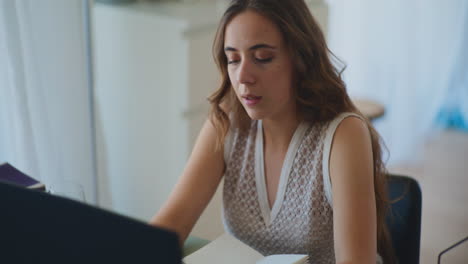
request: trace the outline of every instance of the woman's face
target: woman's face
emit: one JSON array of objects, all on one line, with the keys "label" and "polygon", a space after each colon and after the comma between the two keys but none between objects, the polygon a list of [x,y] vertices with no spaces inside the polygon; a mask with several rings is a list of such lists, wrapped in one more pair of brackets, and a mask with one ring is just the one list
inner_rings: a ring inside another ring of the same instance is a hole
[{"label": "woman's face", "polygon": [[227,25],[225,31],[224,48],[228,63],[227,67],[230,81],[238,99],[241,103],[250,117],[255,120],[262,119],[280,120],[282,118],[287,118],[296,111],[294,91],[292,85],[292,63],[281,33],[274,23],[265,17],[253,11],[246,11],[234,17]]}]

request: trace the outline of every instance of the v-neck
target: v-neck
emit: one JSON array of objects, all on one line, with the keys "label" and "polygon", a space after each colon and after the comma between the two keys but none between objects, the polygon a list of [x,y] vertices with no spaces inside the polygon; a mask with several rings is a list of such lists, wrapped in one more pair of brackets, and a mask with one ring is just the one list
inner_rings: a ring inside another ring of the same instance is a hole
[{"label": "v-neck", "polygon": [[290,142],[282,166],[276,194],[274,202],[271,208],[268,199],[268,194],[266,184],[265,173],[264,150],[263,146],[264,144],[262,120],[257,120],[257,130],[255,146],[255,179],[258,192],[258,200],[264,221],[267,226],[271,224],[279,212],[283,202],[288,180],[295,155],[307,129],[307,126],[305,122],[301,122],[296,129]]}]

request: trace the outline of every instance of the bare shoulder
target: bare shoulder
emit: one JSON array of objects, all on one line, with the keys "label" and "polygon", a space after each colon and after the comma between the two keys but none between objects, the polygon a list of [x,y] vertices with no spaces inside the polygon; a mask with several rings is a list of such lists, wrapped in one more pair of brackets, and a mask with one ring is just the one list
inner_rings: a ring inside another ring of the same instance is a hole
[{"label": "bare shoulder", "polygon": [[[207,119],[202,127],[192,152],[191,159],[194,159],[198,161],[200,157],[219,160],[220,157],[222,157],[222,150],[220,150],[215,147],[216,145],[217,132],[215,127],[210,119]],[[190,164],[190,158],[189,161]]]},{"label": "bare shoulder", "polygon": [[348,141],[365,140],[363,141],[369,140],[370,143],[370,135],[369,130],[366,123],[361,119],[355,116],[349,116],[344,119],[338,126],[335,133],[334,138],[334,142],[345,143],[352,143]]},{"label": "bare shoulder", "polygon": [[332,178],[343,177],[348,177],[345,175],[365,175],[372,172],[373,164],[372,149],[371,136],[368,128],[366,122],[357,117],[352,116],[346,118],[338,125],[332,142],[330,158],[330,177]]}]

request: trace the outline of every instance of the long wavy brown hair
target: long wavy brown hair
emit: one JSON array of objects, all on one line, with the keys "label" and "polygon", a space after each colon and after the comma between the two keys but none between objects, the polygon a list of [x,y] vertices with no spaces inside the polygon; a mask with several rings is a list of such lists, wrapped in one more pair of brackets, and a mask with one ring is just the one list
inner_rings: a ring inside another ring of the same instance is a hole
[{"label": "long wavy brown hair", "polygon": [[[279,29],[282,34],[293,63],[297,105],[302,116],[305,120],[313,123],[320,122],[329,122],[342,112],[353,112],[362,115],[353,103],[347,93],[345,84],[341,77],[342,72],[333,65],[331,58],[338,60],[328,48],[324,35],[322,31],[303,0],[232,0],[221,19],[213,45],[213,53],[215,61],[221,74],[221,85],[209,98],[212,108],[210,114],[210,118],[217,131],[217,147],[222,148],[224,140],[231,126],[239,128],[241,132],[248,128],[251,120],[235,95],[227,71],[227,59],[224,52],[224,35],[226,26],[236,15],[247,10],[252,10],[270,19]],[[374,184],[377,214],[377,248],[385,263],[394,263],[394,257],[389,234],[385,221],[389,206],[387,195],[387,177],[382,155],[381,138],[370,122],[366,120],[371,136],[374,166]]]}]

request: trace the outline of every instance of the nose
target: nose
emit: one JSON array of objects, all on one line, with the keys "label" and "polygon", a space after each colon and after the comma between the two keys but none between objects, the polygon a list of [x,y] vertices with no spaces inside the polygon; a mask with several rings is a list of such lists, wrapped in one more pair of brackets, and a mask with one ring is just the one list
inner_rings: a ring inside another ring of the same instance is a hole
[{"label": "nose", "polygon": [[241,84],[254,84],[255,82],[255,78],[253,70],[253,66],[252,63],[247,60],[243,60],[237,69],[237,81]]}]

